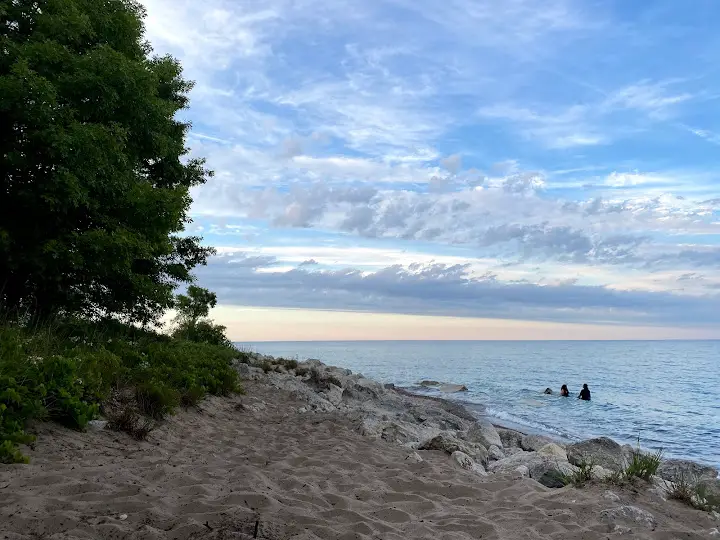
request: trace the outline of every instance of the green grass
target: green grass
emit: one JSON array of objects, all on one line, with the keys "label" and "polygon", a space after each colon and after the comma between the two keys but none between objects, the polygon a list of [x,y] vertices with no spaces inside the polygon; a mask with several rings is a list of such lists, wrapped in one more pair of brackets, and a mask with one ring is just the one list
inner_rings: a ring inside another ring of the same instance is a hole
[{"label": "green grass", "polygon": [[[57,422],[74,429],[84,430],[88,422],[104,412],[114,427],[122,428],[138,438],[145,437],[154,423],[172,413],[180,406],[195,406],[207,395],[227,395],[241,391],[237,374],[231,364],[233,359],[243,355],[229,344],[215,339],[213,343],[193,341],[180,337],[172,337],[115,322],[95,323],[73,318],[38,327],[31,327],[6,321],[0,322],[0,463],[21,463],[27,461],[17,446],[32,443],[35,438],[26,431],[31,421],[46,420]],[[111,404],[113,394],[129,396],[132,403],[113,408]]]},{"label": "green grass", "polygon": [[632,452],[631,458],[624,471],[624,476],[629,479],[635,478],[639,478],[647,481],[656,474],[659,467],[662,462],[663,449],[659,450],[653,453],[646,454],[640,451],[639,443],[637,449]]},{"label": "green grass", "polygon": [[668,498],[679,501],[694,508],[708,512],[720,511],[720,495],[715,494],[710,492],[706,484],[696,476],[689,474],[682,474],[672,482],[666,482],[666,489]]},{"label": "green grass", "polygon": [[595,465],[594,460],[587,458],[583,458],[578,465],[576,470],[569,474],[562,474],[562,480],[565,485],[571,485],[577,487],[582,487],[593,480],[593,476],[592,472]]}]

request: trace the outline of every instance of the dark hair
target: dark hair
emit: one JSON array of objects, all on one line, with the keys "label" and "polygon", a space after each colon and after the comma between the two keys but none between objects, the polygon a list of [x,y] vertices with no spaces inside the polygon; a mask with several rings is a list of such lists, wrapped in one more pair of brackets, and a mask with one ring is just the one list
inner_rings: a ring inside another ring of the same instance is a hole
[{"label": "dark hair", "polygon": [[564,384],[561,386],[561,390],[567,390],[567,386],[568,385]]},{"label": "dark hair", "polygon": [[588,388],[588,386],[585,382],[585,384],[583,384],[583,388],[586,389]]}]

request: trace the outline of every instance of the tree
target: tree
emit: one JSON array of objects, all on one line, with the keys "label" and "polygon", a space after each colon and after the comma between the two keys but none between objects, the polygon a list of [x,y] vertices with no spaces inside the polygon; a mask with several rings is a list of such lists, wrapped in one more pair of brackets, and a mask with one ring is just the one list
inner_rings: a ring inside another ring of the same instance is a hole
[{"label": "tree", "polygon": [[224,333],[227,327],[215,324],[207,318],[210,309],[216,306],[217,302],[216,294],[204,288],[190,285],[185,296],[181,294],[177,296],[175,304],[178,314],[175,320],[177,325],[172,336],[179,338],[218,345],[233,346]]},{"label": "tree", "polygon": [[200,159],[188,159],[184,140],[190,125],[175,118],[177,113],[187,107],[191,83],[182,78],[180,63],[170,57],[153,57],[144,37],[144,9],[134,0],[0,0],[0,308],[44,318],[61,312],[93,316],[113,316],[144,323],[154,322],[172,302],[175,286],[193,281],[191,270],[214,252],[200,245],[201,238],[183,235],[191,200],[188,189],[204,183],[212,174]]}]

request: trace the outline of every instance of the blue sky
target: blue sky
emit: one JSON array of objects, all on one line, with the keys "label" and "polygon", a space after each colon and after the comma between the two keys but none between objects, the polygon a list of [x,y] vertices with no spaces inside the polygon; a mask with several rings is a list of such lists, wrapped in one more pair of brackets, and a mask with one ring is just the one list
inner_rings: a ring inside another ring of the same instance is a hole
[{"label": "blue sky", "polygon": [[[217,176],[194,193],[192,229],[220,251],[198,274],[200,282],[218,292],[223,319],[239,337],[272,339],[280,330],[271,321],[284,309],[302,319],[330,311],[388,314],[458,318],[483,320],[467,336],[472,337],[490,320],[550,324],[561,335],[575,324],[606,326],[609,337],[624,335],[618,328],[655,328],[635,335],[666,337],[720,337],[720,69],[718,65],[720,5],[713,0],[640,2],[548,0],[544,1],[316,0],[229,1],[143,0],[148,10],[147,36],[157,52],[173,54],[182,61],[187,76],[197,82],[186,118],[194,124],[188,140],[192,155],[205,157]],[[366,317],[355,337],[386,336]],[[257,314],[263,307],[265,331],[239,329]],[[511,335],[524,336],[515,325]]]}]

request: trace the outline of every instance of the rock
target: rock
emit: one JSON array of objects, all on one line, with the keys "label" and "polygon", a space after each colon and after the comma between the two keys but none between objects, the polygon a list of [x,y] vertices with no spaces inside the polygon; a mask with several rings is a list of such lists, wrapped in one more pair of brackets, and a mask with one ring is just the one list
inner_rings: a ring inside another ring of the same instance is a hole
[{"label": "rock", "polygon": [[521,441],[524,435],[522,433],[512,430],[499,428],[495,431],[497,431],[501,439],[502,444],[498,446],[506,451],[513,448],[521,448]]},{"label": "rock", "polygon": [[464,443],[452,437],[445,434],[440,434],[422,444],[419,448],[421,450],[436,450],[443,451],[449,454],[459,451],[469,455],[473,454],[472,449]]},{"label": "rock", "polygon": [[625,459],[623,449],[617,442],[605,437],[601,437],[569,445],[567,448],[567,454],[569,462],[574,465],[579,465],[584,461],[588,461],[607,469],[615,471],[622,469],[625,463]]},{"label": "rock", "polygon": [[637,524],[651,530],[655,529],[657,525],[655,518],[650,512],[634,506],[626,505],[600,511],[600,518],[609,525],[611,532],[616,531],[616,527],[629,524]]},{"label": "rock", "polygon": [[712,537],[720,537],[720,530],[717,528],[712,528],[708,533],[709,536]]},{"label": "rock", "polygon": [[556,444],[552,443],[545,445],[536,452],[540,455],[552,459],[557,459],[561,461],[567,461],[567,455],[565,450]]},{"label": "rock", "polygon": [[473,455],[475,460],[483,465],[487,465],[489,461],[489,455],[488,451],[485,447],[478,443],[468,443],[468,445],[473,451]]},{"label": "rock", "polygon": [[471,471],[481,476],[486,476],[487,474],[484,468],[479,464],[474,461],[471,457],[464,453],[459,451],[457,451],[452,453],[451,457],[453,461],[459,465],[463,469]]},{"label": "rock", "polygon": [[305,407],[301,407],[298,409],[298,413],[302,414],[307,413],[308,409]]},{"label": "rock", "polygon": [[521,465],[514,469],[514,471],[522,477],[528,477],[529,475],[529,469],[526,465]]},{"label": "rock", "polygon": [[118,518],[120,521],[124,521],[128,519],[128,515],[126,514],[120,514],[118,517]]},{"label": "rock", "polygon": [[521,448],[526,451],[537,451],[547,444],[557,444],[557,442],[549,437],[537,435],[522,435],[518,443]]},{"label": "rock", "polygon": [[419,381],[419,386],[426,387],[431,387],[440,386],[441,383],[437,381],[431,380],[424,380],[420,382]]},{"label": "rock", "polygon": [[90,420],[87,425],[87,429],[91,431],[100,431],[104,430],[107,426],[108,425],[108,421],[102,420]]},{"label": "rock", "polygon": [[469,441],[481,444],[486,448],[488,448],[493,445],[499,448],[503,448],[503,443],[497,430],[490,422],[484,419],[479,419],[470,428],[464,438]]},{"label": "rock", "polygon": [[343,388],[335,385],[336,384],[329,383],[328,389],[323,392],[329,402],[336,407],[341,404],[342,400],[343,392]]},{"label": "rock", "polygon": [[576,468],[556,454],[555,450],[548,449],[548,454],[544,455],[534,452],[525,452],[521,451],[504,459],[490,463],[489,468],[491,472],[500,473],[511,473],[517,470],[518,467],[523,466],[528,469],[528,475],[540,483],[548,487],[563,487],[565,484],[564,476],[574,473]]},{"label": "rock", "polygon": [[488,460],[497,461],[505,458],[506,457],[502,450],[495,445],[491,445],[488,449]]},{"label": "rock", "polygon": [[241,377],[250,380],[257,380],[263,378],[265,374],[261,368],[251,366],[247,364],[241,363],[236,365],[236,370]]},{"label": "rock", "polygon": [[407,461],[413,463],[420,463],[424,461],[422,457],[416,452],[412,452],[404,459]]},{"label": "rock", "polygon": [[438,387],[440,392],[447,393],[452,393],[465,392],[469,390],[465,385],[451,384],[443,384]]},{"label": "rock", "polygon": [[613,471],[611,471],[600,466],[594,466],[591,471],[592,479],[599,481],[605,481],[613,475]]},{"label": "rock", "polygon": [[712,511],[712,516],[714,517],[716,521],[720,521],[720,512],[714,511]]},{"label": "rock", "polygon": [[657,475],[666,480],[675,482],[681,479],[688,481],[695,482],[712,481],[717,479],[718,471],[715,467],[705,466],[691,461],[675,459],[664,459],[658,468]]},{"label": "rock", "polygon": [[608,490],[603,493],[603,498],[612,502],[620,502],[621,499],[620,496],[615,493],[611,491]]}]

